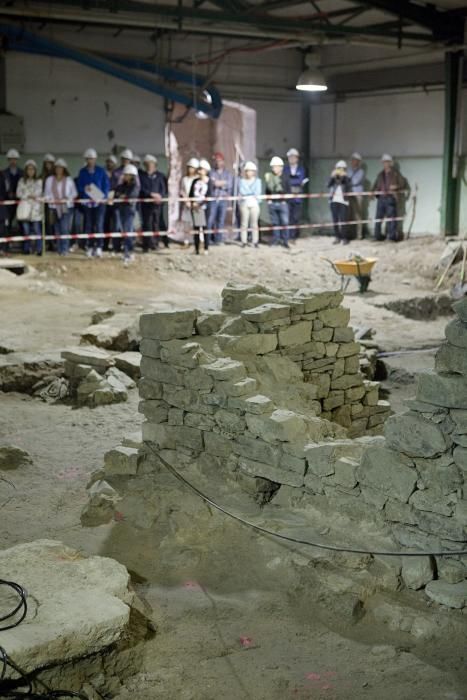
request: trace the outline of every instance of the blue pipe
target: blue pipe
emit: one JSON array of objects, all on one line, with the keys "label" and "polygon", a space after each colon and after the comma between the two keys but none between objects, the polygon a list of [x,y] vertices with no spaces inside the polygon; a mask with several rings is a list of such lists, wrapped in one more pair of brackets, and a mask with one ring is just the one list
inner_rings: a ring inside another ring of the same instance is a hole
[{"label": "blue pipe", "polygon": [[135,73],[131,68],[159,75],[168,80],[181,82],[198,87],[204,86],[204,79],[199,76],[175,69],[155,66],[151,62],[122,58],[110,60],[95,54],[86,52],[48,38],[42,37],[13,24],[0,24],[0,35],[6,36],[9,40],[8,47],[15,50],[52,56],[74,60],[93,69],[98,70],[155,94],[159,95],[202,112],[215,119],[219,117],[222,109],[222,102],[219,92],[211,85],[204,88],[211,98],[211,103],[196,100],[187,95],[145,76]]}]

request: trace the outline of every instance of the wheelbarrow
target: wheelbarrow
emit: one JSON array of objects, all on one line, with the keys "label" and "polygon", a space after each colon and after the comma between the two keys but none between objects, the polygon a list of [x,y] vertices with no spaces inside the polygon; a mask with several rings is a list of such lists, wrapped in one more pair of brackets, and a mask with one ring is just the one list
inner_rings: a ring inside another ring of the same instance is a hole
[{"label": "wheelbarrow", "polygon": [[341,291],[345,293],[352,277],[355,277],[359,283],[359,289],[360,293],[365,293],[368,289],[371,278],[371,271],[377,260],[376,258],[362,258],[359,256],[354,256],[356,257],[346,260],[333,261],[325,257],[321,258],[330,264],[335,272],[341,279]]}]

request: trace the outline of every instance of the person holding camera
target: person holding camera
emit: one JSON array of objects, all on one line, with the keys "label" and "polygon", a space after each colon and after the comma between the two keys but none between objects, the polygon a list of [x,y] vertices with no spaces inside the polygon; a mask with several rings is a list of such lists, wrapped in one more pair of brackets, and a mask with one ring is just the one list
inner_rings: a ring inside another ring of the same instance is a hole
[{"label": "person holding camera", "polygon": [[348,194],[351,190],[351,185],[350,180],[347,174],[347,165],[345,161],[341,160],[336,163],[334,169],[328,182],[330,209],[334,227],[335,238],[333,244],[343,243],[344,245],[349,243],[348,229],[347,220],[348,222],[349,201]]}]

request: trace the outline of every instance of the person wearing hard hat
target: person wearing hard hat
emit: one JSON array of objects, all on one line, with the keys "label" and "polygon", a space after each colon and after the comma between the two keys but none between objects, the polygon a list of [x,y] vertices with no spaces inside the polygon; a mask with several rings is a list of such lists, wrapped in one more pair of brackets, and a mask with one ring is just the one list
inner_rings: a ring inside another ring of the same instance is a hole
[{"label": "person wearing hard hat", "polygon": [[64,256],[68,254],[70,247],[70,236],[72,225],[74,202],[78,194],[73,178],[70,176],[67,163],[64,159],[58,158],[55,162],[54,169],[54,173],[46,179],[44,189],[44,195],[50,209],[54,216],[54,232],[58,239],[58,249],[59,255]]},{"label": "person wearing hard hat", "polygon": [[110,154],[106,157],[105,162],[105,167],[106,173],[110,181],[112,182],[113,174],[118,165],[118,161],[115,155],[111,154]]},{"label": "person wearing hard hat", "polygon": [[[6,235],[6,227],[7,207],[2,203],[6,198],[6,186],[4,174],[0,170],[0,239]],[[0,241],[0,255],[6,254],[8,250],[8,243]]]},{"label": "person wearing hard hat", "polygon": [[[383,169],[378,175],[373,185],[372,189],[377,198],[376,217],[374,236],[376,241],[383,241],[387,238],[393,241],[398,241],[398,225],[396,219],[398,215],[397,202],[398,193],[403,190],[404,184],[402,177],[395,168],[392,156],[388,154],[384,154],[381,159],[383,165]],[[386,219],[386,229],[384,235],[382,228],[383,220]]]},{"label": "person wearing hard hat", "polygon": [[191,210],[193,233],[196,255],[199,255],[201,241],[204,241],[204,254],[207,255],[209,248],[209,235],[204,232],[207,224],[206,211],[207,205],[206,198],[211,196],[211,182],[209,177],[209,173],[211,169],[210,162],[206,159],[200,159],[197,176],[194,180],[190,190],[189,197],[193,200],[191,203]]},{"label": "person wearing hard hat", "polygon": [[[199,165],[199,159],[195,157],[191,157],[187,162],[185,175],[182,177],[180,185],[180,196],[183,200],[189,198],[192,185],[197,176]],[[192,231],[191,201],[186,201],[181,203],[181,213],[180,220],[183,224],[185,235]],[[184,243],[188,243],[187,239]]]},{"label": "person wearing hard hat", "polygon": [[[158,248],[159,244],[159,236],[161,229],[165,231],[165,222],[163,218],[163,205],[162,200],[167,197],[167,180],[164,174],[158,171],[158,164],[157,159],[153,154],[148,154],[143,158],[144,170],[140,172],[141,189],[140,194],[140,198],[153,201],[141,202],[142,225],[144,233],[153,232],[153,236],[143,236],[142,248],[145,254],[150,249]],[[164,245],[167,249],[169,247],[167,234],[162,235]]]},{"label": "person wearing hard hat", "polygon": [[257,165],[252,161],[247,161],[243,167],[243,172],[239,182],[238,193],[240,197],[240,215],[241,243],[244,248],[248,242],[248,228],[252,233],[252,243],[256,249],[259,245],[259,229],[258,225],[260,210],[261,181],[257,174]]},{"label": "person wearing hard hat", "polygon": [[230,202],[226,199],[232,194],[233,186],[233,175],[225,166],[225,157],[220,151],[214,153],[213,158],[214,167],[210,170],[211,189],[212,195],[215,199],[209,203],[208,212],[208,227],[211,232],[210,236],[211,240],[214,244],[218,244],[222,242],[226,216],[228,206]]},{"label": "person wearing hard hat", "polygon": [[125,266],[134,261],[133,251],[135,238],[134,223],[137,202],[133,201],[139,197],[140,189],[137,167],[132,164],[128,164],[123,168],[122,177],[122,182],[118,184],[114,191],[114,199],[124,201],[116,202],[115,205],[120,214],[120,220],[122,228],[122,232],[126,234],[134,234],[124,236],[123,246],[124,250],[124,254],[123,258]]},{"label": "person wearing hard hat", "polygon": [[[108,234],[116,231],[115,218],[115,208],[108,203],[105,208],[104,223],[104,232]],[[118,165],[118,161],[115,155],[109,154],[105,160],[105,170],[111,184],[113,180],[113,174]],[[103,250],[105,251],[114,246],[111,238],[105,238],[103,244]]]},{"label": "person wearing hard hat", "polygon": [[45,183],[46,179],[50,176],[54,174],[54,168],[56,159],[54,155],[50,153],[46,153],[43,158],[42,164],[41,177],[42,181]]},{"label": "person wearing hard hat", "polygon": [[270,160],[270,166],[271,170],[265,174],[265,193],[268,195],[273,195],[274,199],[268,200],[268,208],[272,226],[276,228],[273,231],[273,246],[282,243],[287,249],[289,246],[289,212],[287,200],[280,197],[279,195],[290,194],[291,189],[289,176],[284,171],[284,163],[281,157],[275,156]]},{"label": "person wearing hard hat", "polygon": [[[41,179],[44,187],[47,179],[50,176],[54,174],[55,156],[51,153],[47,153],[43,156],[41,175]],[[44,206],[45,232],[46,236],[52,236],[54,231],[53,213],[46,202]],[[46,245],[47,250],[54,250],[54,242],[49,240]]]},{"label": "person wearing hard hat", "polygon": [[[292,148],[287,151],[287,162],[284,168],[284,173],[289,177],[291,193],[296,194],[303,194],[309,181],[308,174],[305,166],[300,163],[300,153],[296,148]],[[304,199],[301,196],[296,199],[291,199],[287,200],[289,212],[289,225],[296,228],[291,228],[289,237],[293,241],[299,237],[300,233],[299,224],[301,223]]]},{"label": "person wearing hard hat", "polygon": [[353,225],[349,225],[349,234],[352,239],[356,238],[360,239],[364,237],[362,219],[364,219],[364,199],[361,193],[364,191],[366,174],[362,164],[362,158],[361,153],[355,152],[351,154],[350,162],[350,166],[347,171],[350,185],[350,191],[353,195],[349,197],[349,217],[351,221],[356,221],[357,223]]},{"label": "person wearing hard hat", "polygon": [[[11,147],[6,154],[8,165],[3,172],[6,188],[6,199],[13,200],[16,198],[16,192],[19,180],[23,175],[23,170],[18,167],[18,162],[20,155],[17,149]],[[13,223],[16,213],[16,203],[7,205],[6,210],[7,227],[8,235],[12,235]]]},{"label": "person wearing hard hat", "polygon": [[[25,162],[24,172],[18,183],[15,195],[19,202],[16,214],[21,227],[23,236],[27,237],[32,236],[36,238],[32,242],[32,248],[38,255],[42,255],[42,237],[41,224],[43,216],[41,200],[43,189],[42,181],[39,175],[37,165],[34,160],[30,159]],[[25,240],[23,244],[23,253],[29,254],[31,250],[30,240]]]},{"label": "person wearing hard hat", "polygon": [[[100,166],[97,165],[97,152],[92,148],[88,148],[84,153],[85,165],[79,172],[77,182],[77,187],[79,198],[87,201],[83,203],[84,225],[85,233],[102,234],[104,230],[105,204],[102,200],[107,199],[110,188],[110,182],[105,170]],[[87,250],[88,257],[94,256],[102,257],[102,236],[89,239]]]},{"label": "person wearing hard hat", "polygon": [[339,160],[336,164],[332,172],[328,182],[329,198],[331,213],[334,226],[334,236],[335,234],[334,245],[339,243],[348,244],[349,242],[347,221],[348,217],[349,203],[347,194],[350,190],[350,182],[347,173],[347,163],[343,160]]}]

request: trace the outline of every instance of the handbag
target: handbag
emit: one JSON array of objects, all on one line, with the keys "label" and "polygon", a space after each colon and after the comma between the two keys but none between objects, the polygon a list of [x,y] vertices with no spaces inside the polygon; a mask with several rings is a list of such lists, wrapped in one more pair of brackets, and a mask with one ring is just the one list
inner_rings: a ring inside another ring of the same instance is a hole
[{"label": "handbag", "polygon": [[32,209],[33,203],[27,200],[21,200],[17,207],[16,213],[16,217],[18,221],[25,221],[30,220],[32,213]]}]

